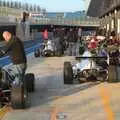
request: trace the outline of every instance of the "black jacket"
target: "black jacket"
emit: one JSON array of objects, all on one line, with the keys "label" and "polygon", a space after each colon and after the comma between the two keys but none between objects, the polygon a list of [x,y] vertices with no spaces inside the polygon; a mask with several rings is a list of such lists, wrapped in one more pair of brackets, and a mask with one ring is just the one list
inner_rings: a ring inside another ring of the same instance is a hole
[{"label": "black jacket", "polygon": [[7,54],[7,52],[10,57],[14,65],[15,64],[26,64],[27,61],[24,48],[22,41],[18,38],[14,36],[13,36],[5,46],[3,50],[5,54]]}]

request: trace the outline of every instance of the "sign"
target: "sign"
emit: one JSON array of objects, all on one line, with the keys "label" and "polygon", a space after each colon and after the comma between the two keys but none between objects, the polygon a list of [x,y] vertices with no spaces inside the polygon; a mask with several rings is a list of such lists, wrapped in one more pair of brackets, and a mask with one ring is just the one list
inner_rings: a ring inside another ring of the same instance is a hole
[{"label": "sign", "polygon": [[30,13],[30,16],[33,17],[43,17],[45,15],[42,13]]}]

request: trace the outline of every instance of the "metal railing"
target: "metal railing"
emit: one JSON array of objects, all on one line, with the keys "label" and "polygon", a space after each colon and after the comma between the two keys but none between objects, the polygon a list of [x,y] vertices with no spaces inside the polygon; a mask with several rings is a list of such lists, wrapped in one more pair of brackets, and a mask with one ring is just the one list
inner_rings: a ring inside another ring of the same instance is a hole
[{"label": "metal railing", "polygon": [[30,24],[35,25],[35,24],[39,24],[43,25],[44,24],[59,25],[63,25],[78,26],[100,26],[100,20],[98,19],[87,19],[79,20],[71,19],[73,20],[65,19],[55,19],[51,18],[53,19],[49,18],[42,18],[40,19],[30,19]]},{"label": "metal railing", "polygon": [[[48,25],[46,24],[55,25],[62,25],[77,26],[100,26],[100,20],[75,20],[61,19],[54,19],[44,18],[42,19],[29,19],[30,25]],[[16,24],[20,22],[20,19],[16,19],[16,17],[12,16],[3,16],[1,17],[0,15],[0,24],[6,24],[4,23],[9,24]]]},{"label": "metal railing", "polygon": [[[29,21],[30,19],[30,24],[34,25],[35,24],[43,24],[41,25],[45,24],[58,25],[63,25],[78,26],[99,26],[100,24],[100,23],[99,19],[91,18],[78,19],[72,18],[73,19],[58,18],[30,18]],[[9,23],[14,23],[14,24],[18,23],[19,20],[20,22],[22,12],[24,11],[22,10],[13,8],[5,7],[0,7],[0,24],[8,23],[11,24]]]}]

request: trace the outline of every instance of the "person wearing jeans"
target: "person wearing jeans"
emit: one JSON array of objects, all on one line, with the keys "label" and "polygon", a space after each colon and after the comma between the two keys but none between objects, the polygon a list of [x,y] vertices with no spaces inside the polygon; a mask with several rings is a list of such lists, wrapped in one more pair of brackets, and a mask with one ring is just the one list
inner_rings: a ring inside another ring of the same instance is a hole
[{"label": "person wearing jeans", "polygon": [[27,65],[27,61],[25,52],[23,44],[21,40],[17,37],[13,35],[12,34],[12,33],[8,31],[4,31],[3,33],[3,37],[5,41],[5,43],[6,43],[4,47],[0,49],[0,55],[4,55],[8,54],[10,57],[13,64],[12,65],[12,66],[4,68],[6,72],[8,72],[9,75],[11,75],[10,72],[15,75],[12,76],[14,76],[14,80],[10,82],[13,82],[15,84],[20,85],[23,79]]}]

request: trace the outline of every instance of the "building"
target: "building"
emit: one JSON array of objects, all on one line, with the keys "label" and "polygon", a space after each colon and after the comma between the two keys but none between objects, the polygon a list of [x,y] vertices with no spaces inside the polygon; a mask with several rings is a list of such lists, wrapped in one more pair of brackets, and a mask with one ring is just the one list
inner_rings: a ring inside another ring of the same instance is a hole
[{"label": "building", "polygon": [[91,0],[87,13],[88,16],[99,17],[101,20],[101,27],[106,29],[108,33],[109,32],[115,31],[115,32],[118,36],[120,33],[120,0]]},{"label": "building", "polygon": [[[1,19],[3,16],[6,21],[8,19],[13,20],[13,18],[18,19],[22,17],[23,16],[23,12],[27,12],[31,14],[32,17],[33,15],[33,19],[35,17],[42,17],[44,14],[44,17],[46,13],[46,9],[44,8],[39,7],[41,6],[34,4],[24,3],[17,1],[13,1],[9,0],[5,1],[7,0],[0,0],[0,15]],[[6,20],[5,18],[6,16]]]}]

